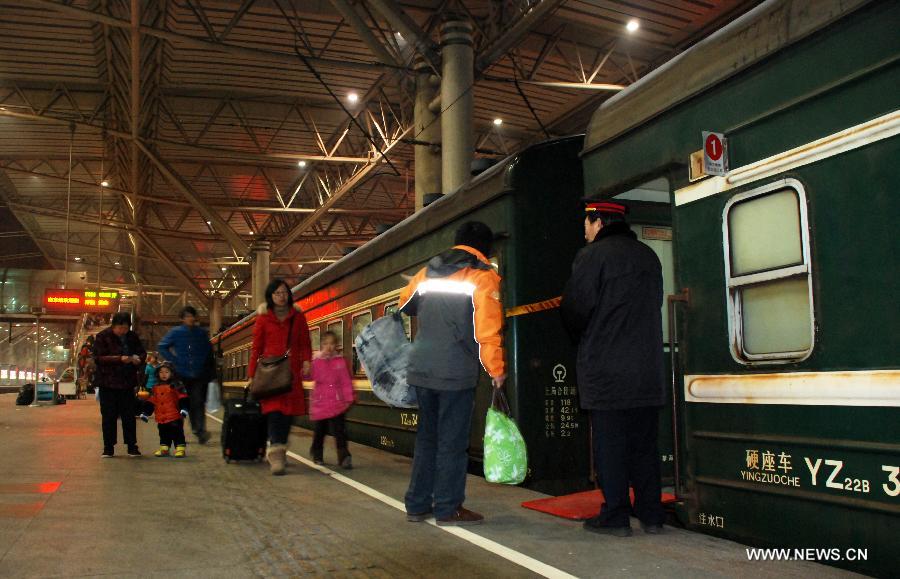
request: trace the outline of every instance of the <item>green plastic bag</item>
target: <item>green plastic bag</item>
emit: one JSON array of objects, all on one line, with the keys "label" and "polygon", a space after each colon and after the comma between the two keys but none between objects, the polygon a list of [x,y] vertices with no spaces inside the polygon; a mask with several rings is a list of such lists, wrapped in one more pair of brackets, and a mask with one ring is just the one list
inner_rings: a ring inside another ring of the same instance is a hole
[{"label": "green plastic bag", "polygon": [[501,389],[494,388],[492,404],[487,413],[484,440],[484,474],[487,482],[515,485],[523,482],[527,472],[527,452],[524,440],[515,422],[509,415],[509,408],[504,394]]}]

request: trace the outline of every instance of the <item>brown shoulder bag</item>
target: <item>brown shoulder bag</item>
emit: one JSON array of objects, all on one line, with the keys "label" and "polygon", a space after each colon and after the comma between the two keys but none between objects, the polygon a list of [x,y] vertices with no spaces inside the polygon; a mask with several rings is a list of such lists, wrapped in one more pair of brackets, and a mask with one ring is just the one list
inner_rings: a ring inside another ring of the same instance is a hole
[{"label": "brown shoulder bag", "polygon": [[249,387],[250,394],[256,401],[284,394],[291,391],[293,387],[293,379],[290,362],[290,353],[293,323],[296,315],[291,315],[286,348],[284,355],[265,357],[260,359],[254,376]]}]

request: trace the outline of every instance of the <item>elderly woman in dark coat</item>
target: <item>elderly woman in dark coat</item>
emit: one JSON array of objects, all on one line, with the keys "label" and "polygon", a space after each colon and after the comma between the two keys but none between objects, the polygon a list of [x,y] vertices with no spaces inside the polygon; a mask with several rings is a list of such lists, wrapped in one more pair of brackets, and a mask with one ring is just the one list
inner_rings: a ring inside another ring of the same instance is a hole
[{"label": "elderly woman in dark coat", "polygon": [[113,316],[111,326],[97,334],[92,351],[97,366],[93,383],[99,390],[99,398],[102,420],[103,442],[104,446],[102,458],[111,458],[114,454],[114,448],[117,442],[117,419],[121,419],[123,436],[128,456],[141,456],[136,440],[135,403],[135,390],[139,384],[139,375],[146,359],[146,352],[135,332],[131,331],[131,315],[122,311]]}]

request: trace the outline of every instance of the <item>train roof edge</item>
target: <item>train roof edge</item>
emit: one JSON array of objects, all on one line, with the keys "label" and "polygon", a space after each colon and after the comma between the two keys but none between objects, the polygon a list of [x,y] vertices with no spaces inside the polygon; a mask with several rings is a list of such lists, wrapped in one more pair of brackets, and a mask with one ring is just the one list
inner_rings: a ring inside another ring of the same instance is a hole
[{"label": "train roof edge", "polygon": [[[458,200],[457,195],[463,195],[475,189],[483,182],[512,167],[518,158],[536,150],[563,142],[583,139],[585,135],[571,135],[542,141],[515,153],[509,155],[455,191],[442,197],[422,210],[412,214],[395,225],[385,232],[371,239],[348,255],[335,262],[293,287],[293,293],[314,291],[349,273],[358,266],[358,262],[368,262],[379,258],[396,248],[407,244],[415,239],[411,225],[423,219],[434,218],[441,224],[451,221],[460,215],[486,202],[505,191],[509,186],[508,181],[505,188],[467,201],[473,202],[463,204],[453,202]],[[256,315],[255,306],[254,311],[236,322],[223,332],[212,337],[213,344],[246,326]]]},{"label": "train roof edge", "polygon": [[767,0],[680,54],[602,103],[592,116],[585,139],[582,156],[589,154],[606,143],[766,58],[829,25],[867,4],[873,0]]}]

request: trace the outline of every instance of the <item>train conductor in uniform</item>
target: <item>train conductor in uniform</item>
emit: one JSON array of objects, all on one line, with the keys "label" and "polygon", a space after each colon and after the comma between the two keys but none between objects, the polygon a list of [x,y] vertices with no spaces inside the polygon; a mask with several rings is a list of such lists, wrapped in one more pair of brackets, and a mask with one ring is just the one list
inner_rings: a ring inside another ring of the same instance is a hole
[{"label": "train conductor in uniform", "polygon": [[[605,498],[598,515],[585,521],[584,526],[587,531],[623,537],[631,536],[630,515],[634,513],[646,533],[661,533],[665,515],[661,503],[660,459],[657,448],[659,409],[665,401],[661,311],[663,292],[661,264],[654,251],[637,239],[625,219],[627,208],[618,202],[587,202],[584,224],[586,246],[578,252],[562,296],[561,311],[565,325],[578,343],[576,370],[581,407],[591,412],[594,461],[600,486]],[[633,488],[635,497],[632,511],[629,499],[629,485]]]}]

